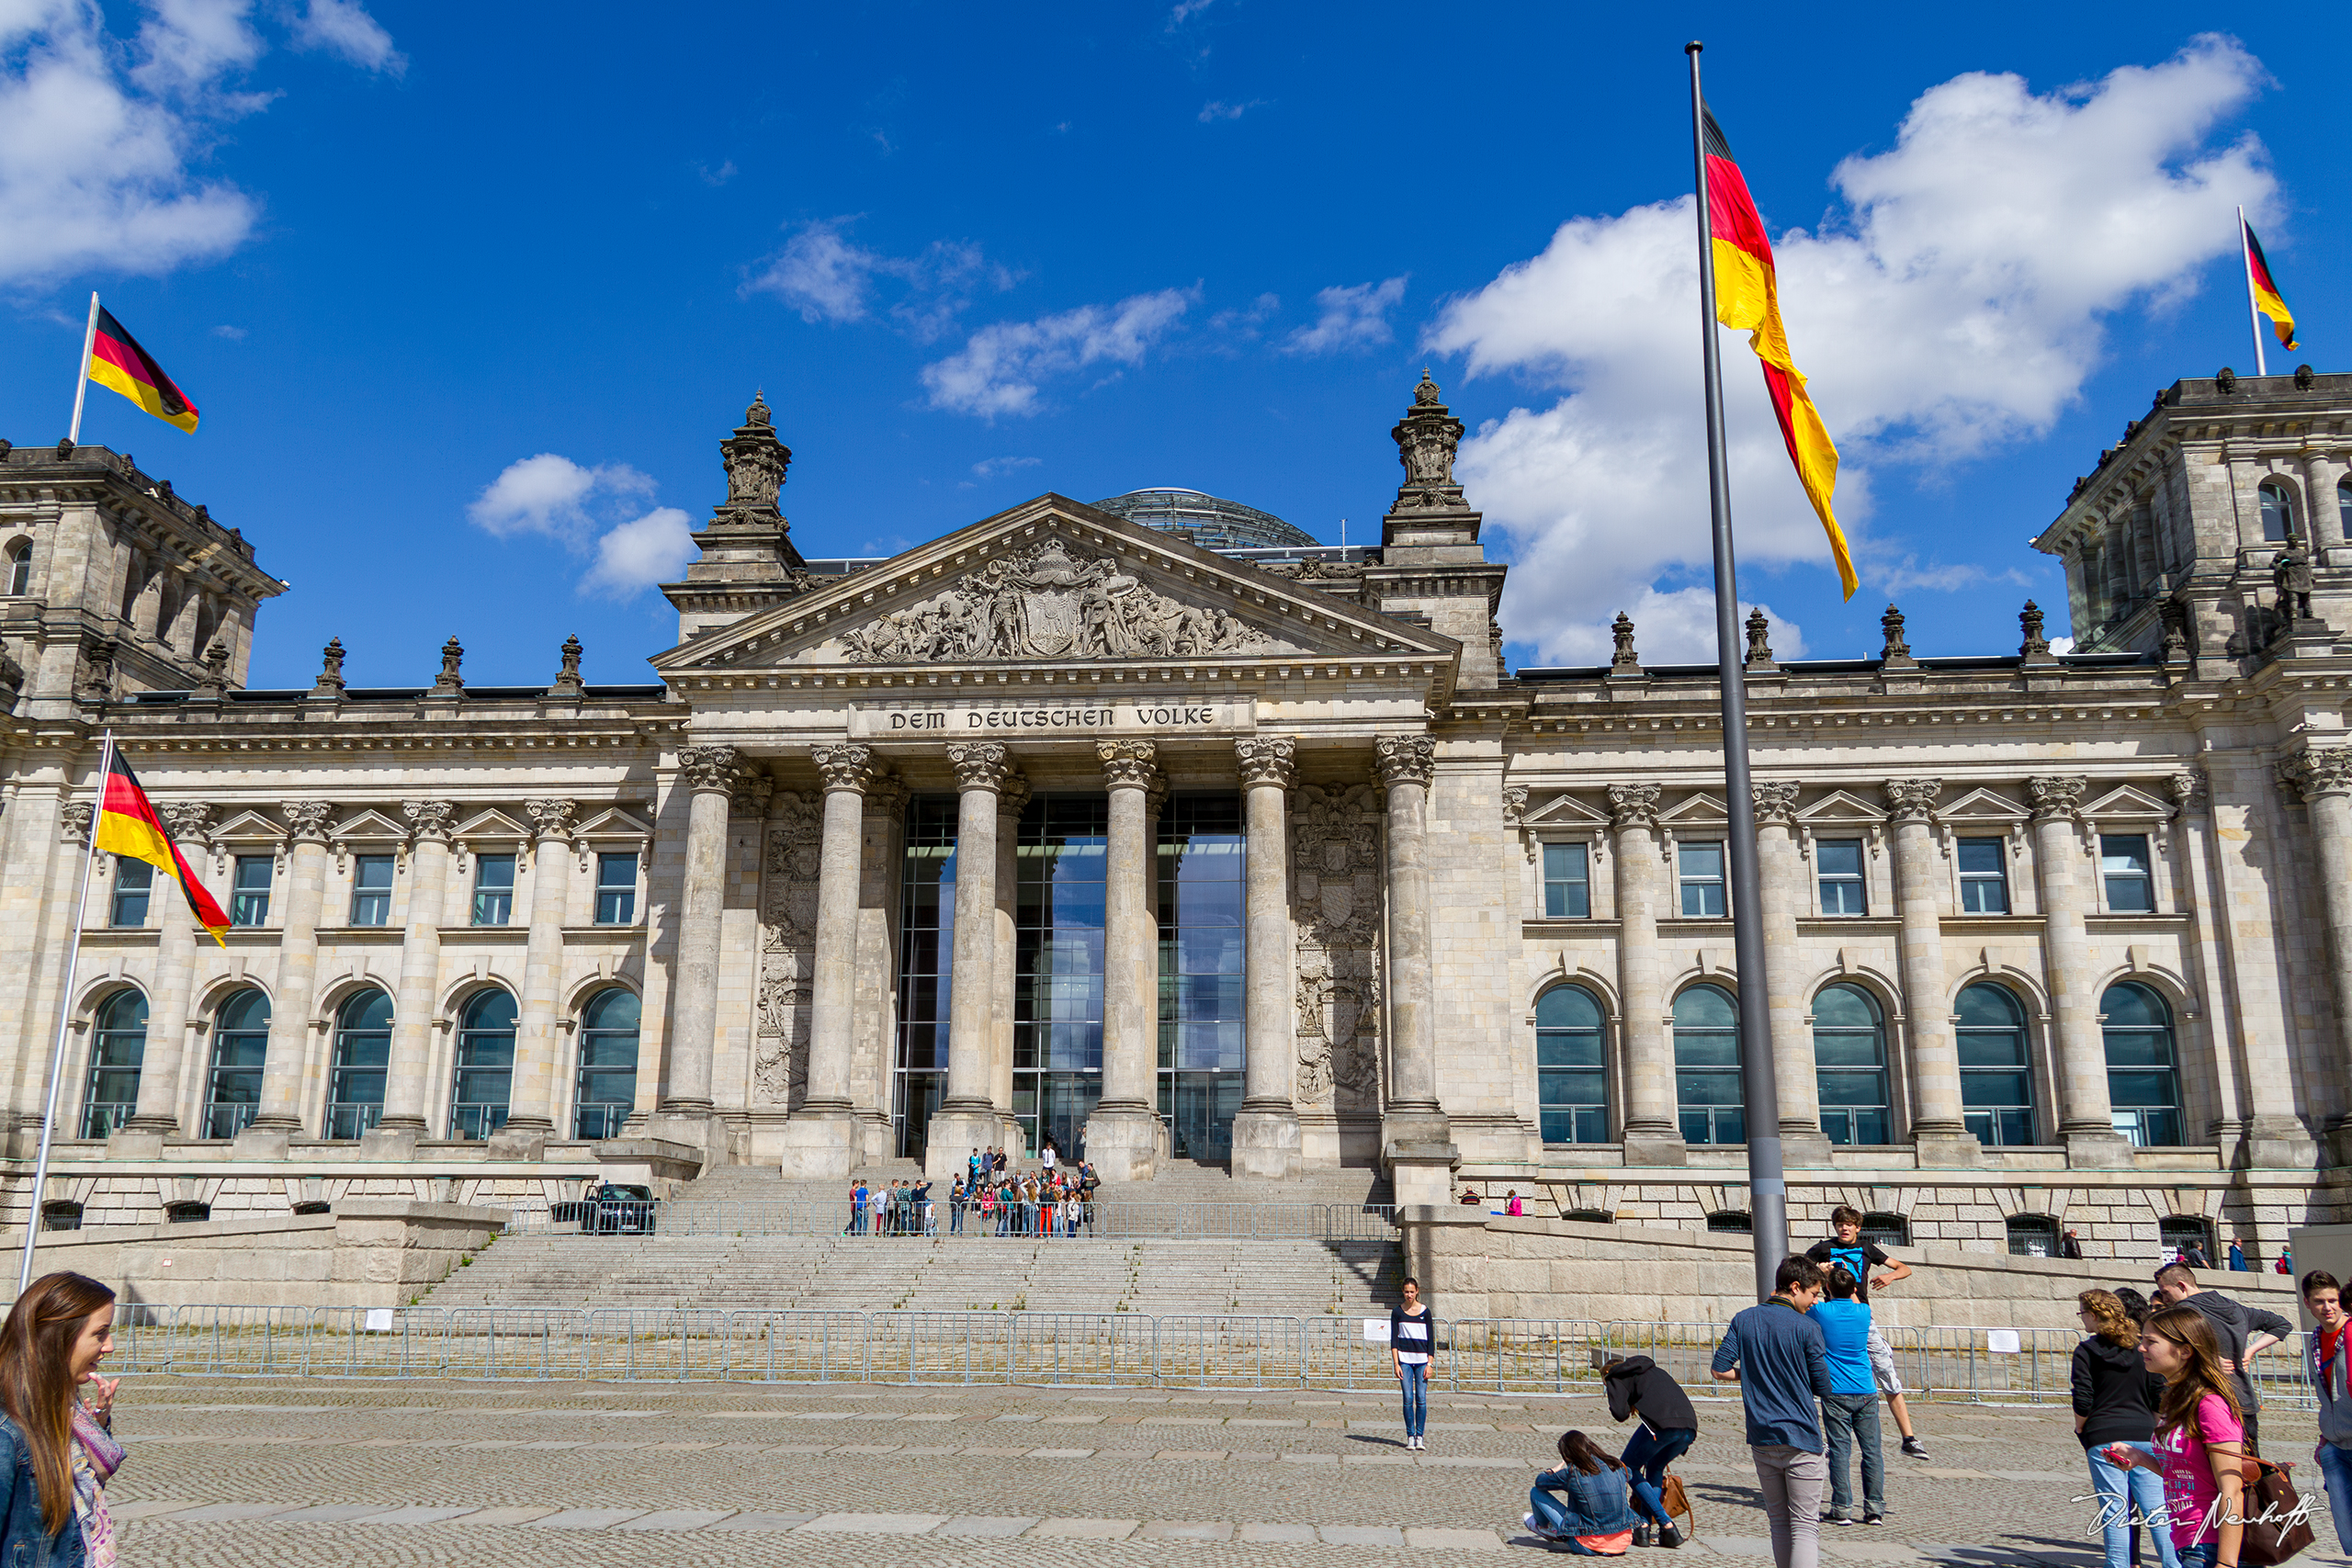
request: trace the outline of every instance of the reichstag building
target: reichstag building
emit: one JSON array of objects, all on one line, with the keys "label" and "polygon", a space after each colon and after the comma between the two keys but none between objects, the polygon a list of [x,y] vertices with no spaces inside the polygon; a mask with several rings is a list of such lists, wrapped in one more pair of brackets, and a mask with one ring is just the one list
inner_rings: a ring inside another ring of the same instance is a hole
[{"label": "reichstag building", "polygon": [[[583,684],[577,644],[549,650],[548,684],[471,684],[455,638],[407,689],[347,686],[334,644],[308,690],[244,685],[262,602],[284,591],[241,534],[103,446],[0,447],[0,991],[13,1212],[95,1225],[275,1214],[353,1195],[544,1207],[595,1175],[669,1185],[729,1164],[813,1180],[911,1161],[944,1172],[978,1145],[1084,1154],[1115,1184],[1200,1161],[1257,1184],[1377,1164],[1405,1204],[1517,1187],[1544,1213],[1738,1228],[1747,1210],[1736,1017],[1769,1010],[1798,1225],[1853,1201],[1884,1235],[2038,1251],[2073,1226],[2097,1257],[2243,1234],[2271,1256],[2291,1224],[2347,1217],[2338,1177],[2352,1160],[2351,374],[2179,380],[2099,456],[2035,543],[2064,562],[2068,598],[1954,658],[1912,650],[1892,607],[1874,657],[1782,661],[1757,620],[1747,650],[1770,976],[1747,986],[1732,963],[1715,670],[1645,662],[1625,620],[1608,667],[1506,670],[1497,614],[1505,576],[1453,470],[1462,426],[1425,378],[1393,432],[1404,476],[1376,546],[1329,547],[1266,513],[1182,490],[1080,502],[1049,493],[888,559],[804,560],[778,505],[791,456],[760,401],[720,446],[728,486],[672,599],[680,631],[642,685]],[[61,997],[102,730],[111,728],[234,927],[217,947],[143,863],[97,860],[74,995]],[[30,1191],[50,1043],[62,1004],[71,1026],[55,1172]]]}]

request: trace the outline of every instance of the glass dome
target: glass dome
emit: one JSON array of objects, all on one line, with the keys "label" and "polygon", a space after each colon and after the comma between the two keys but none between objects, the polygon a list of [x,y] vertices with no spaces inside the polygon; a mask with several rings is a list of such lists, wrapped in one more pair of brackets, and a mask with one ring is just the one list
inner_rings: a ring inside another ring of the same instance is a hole
[{"label": "glass dome", "polygon": [[1265,548],[1316,546],[1319,542],[1305,531],[1262,511],[1192,490],[1171,487],[1140,490],[1095,502],[1098,508],[1161,531],[1188,531],[1196,544],[1209,549]]}]

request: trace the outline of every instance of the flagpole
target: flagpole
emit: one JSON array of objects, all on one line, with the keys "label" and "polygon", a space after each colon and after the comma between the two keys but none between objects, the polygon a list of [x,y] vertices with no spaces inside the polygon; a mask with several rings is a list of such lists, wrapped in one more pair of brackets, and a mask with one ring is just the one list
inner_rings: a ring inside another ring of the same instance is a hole
[{"label": "flagpole", "polygon": [[1779,1264],[1789,1253],[1786,1195],[1762,934],[1758,854],[1749,766],[1736,568],[1724,434],[1700,62],[1702,43],[1687,44],[1694,154],[1719,687],[1723,727],[1730,879],[1752,1235],[1758,1298],[1770,1296]]},{"label": "flagpole", "polygon": [[99,295],[94,290],[91,295],[74,408],[68,439],[69,445],[78,444],[87,387],[89,367],[94,348],[96,322],[99,309]]},{"label": "flagpole", "polygon": [[110,728],[104,735],[87,845],[69,948],[57,1030],[50,1067],[44,1115],[22,1251],[18,1292],[21,1296],[31,1281],[35,1247],[41,1219],[42,1200],[50,1160],[77,975],[80,938],[86,909],[96,839],[114,750]]},{"label": "flagpole", "polygon": [[2252,248],[2248,242],[2248,232],[2242,205],[2237,209],[2242,269],[2244,274],[2249,310],[2249,321],[2256,360],[2256,377],[2267,377],[2267,361],[2263,339],[2263,333],[2252,268]]}]

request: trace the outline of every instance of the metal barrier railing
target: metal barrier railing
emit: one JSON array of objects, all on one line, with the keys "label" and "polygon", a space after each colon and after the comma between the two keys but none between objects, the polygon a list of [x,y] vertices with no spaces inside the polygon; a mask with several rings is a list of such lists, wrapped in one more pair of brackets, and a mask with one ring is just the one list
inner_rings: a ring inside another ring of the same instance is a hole
[{"label": "metal barrier railing", "polygon": [[671,1236],[811,1236],[888,1242],[948,1236],[1049,1243],[1107,1239],[1284,1239],[1388,1242],[1397,1237],[1395,1205],[1170,1202],[1101,1200],[1082,1205],[1055,1205],[1050,1226],[1038,1205],[1005,1217],[967,1207],[959,1231],[947,1203],[935,1200],[916,1213],[872,1212],[854,1219],[845,1202],[671,1199],[655,1201],[584,1201],[535,1212],[517,1212],[504,1227],[503,1235],[656,1235]]},{"label": "metal barrier railing", "polygon": [[[1384,1391],[1394,1387],[1385,1317],[1098,1313],[731,1311],[691,1307],[647,1310],[490,1307],[300,1308],[138,1305],[120,1314],[109,1371],[225,1377],[930,1384],[1022,1384]],[[1718,1325],[1581,1320],[1446,1320],[1430,1384],[1443,1392],[1523,1394],[1595,1393],[1609,1358],[1644,1353],[1695,1393],[1731,1395],[1710,1372]],[[2053,1404],[2070,1398],[2069,1363],[2081,1337],[2063,1330],[1891,1326],[1885,1331],[1914,1399]],[[2265,1404],[2301,1411],[2314,1407],[2297,1345],[2285,1344],[2256,1364]]]}]

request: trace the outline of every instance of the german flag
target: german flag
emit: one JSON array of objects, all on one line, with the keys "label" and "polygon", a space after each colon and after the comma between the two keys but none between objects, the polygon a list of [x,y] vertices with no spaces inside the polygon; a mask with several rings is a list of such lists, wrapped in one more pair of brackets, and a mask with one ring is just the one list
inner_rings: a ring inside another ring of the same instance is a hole
[{"label": "german flag", "polygon": [[162,367],[108,311],[101,308],[96,313],[86,374],[90,380],[120,393],[156,417],[192,434],[198,428],[198,412]]},{"label": "german flag", "polygon": [[1709,231],[1716,285],[1717,319],[1723,325],[1748,331],[1792,463],[1826,534],[1847,600],[1857,591],[1858,580],[1832,504],[1838,455],[1792,359],[1778,305],[1775,263],[1767,232],[1719,124],[1702,104]]},{"label": "german flag", "polygon": [[2276,336],[2286,349],[2294,350],[2301,347],[2294,336],[2294,317],[2277,288],[2259,243],[2250,227],[2240,219],[2250,288],[2256,310],[2271,320]]},{"label": "german flag", "polygon": [[177,850],[124,756],[110,749],[110,761],[96,826],[95,848],[105,852],[141,860],[178,881],[194,919],[223,947],[230,920]]}]

